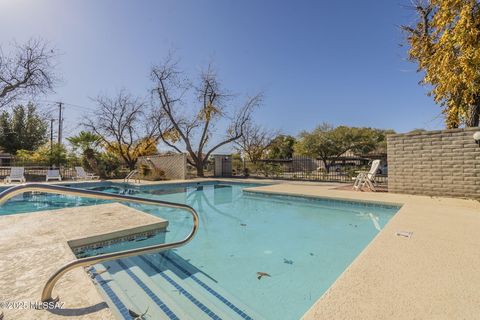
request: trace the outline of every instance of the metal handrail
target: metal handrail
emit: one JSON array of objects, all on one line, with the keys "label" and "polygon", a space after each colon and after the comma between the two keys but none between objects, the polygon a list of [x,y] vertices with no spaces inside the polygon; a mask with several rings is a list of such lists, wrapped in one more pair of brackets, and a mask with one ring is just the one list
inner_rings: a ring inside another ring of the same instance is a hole
[{"label": "metal handrail", "polygon": [[160,252],[182,246],[192,240],[198,230],[199,220],[197,212],[191,207],[187,205],[158,200],[141,198],[124,195],[106,193],[92,190],[78,189],[56,185],[51,185],[35,183],[28,183],[12,187],[0,193],[0,205],[16,195],[26,192],[42,192],[67,195],[80,196],[108,200],[116,200],[122,202],[132,202],[150,205],[156,205],[187,210],[190,212],[193,218],[193,226],[191,232],[182,240],[170,243],[159,244],[145,247],[104,254],[96,256],[77,259],[70,262],[64,265],[55,272],[48,280],[43,288],[41,301],[55,301],[60,300],[58,296],[52,300],[52,292],[58,280],[66,273],[74,268],[82,266],[84,267],[99,263],[122,258],[144,254]]},{"label": "metal handrail", "polygon": [[[134,175],[138,175],[138,170],[135,169],[135,170],[130,171],[124,179],[124,182],[128,182]],[[135,181],[140,181],[140,178],[139,180],[137,176],[137,180],[136,178]]]}]

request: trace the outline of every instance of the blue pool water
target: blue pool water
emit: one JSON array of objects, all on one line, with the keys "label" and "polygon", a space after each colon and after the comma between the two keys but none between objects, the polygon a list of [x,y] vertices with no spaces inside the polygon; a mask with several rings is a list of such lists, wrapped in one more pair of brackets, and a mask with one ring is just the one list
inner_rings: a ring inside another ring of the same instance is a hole
[{"label": "blue pool water", "polygon": [[[167,253],[131,258],[96,266],[97,269],[108,268],[108,272],[96,278],[107,295],[119,309],[118,314],[128,319],[125,309],[137,308],[137,312],[148,310],[146,319],[204,319],[233,319],[232,313],[240,319],[299,319],[330,286],[398,210],[397,206],[378,205],[330,200],[259,194],[242,190],[255,185],[213,183],[161,186],[137,187],[111,184],[84,185],[80,187],[188,204],[196,209],[200,216],[200,229],[195,239],[185,246]],[[184,237],[191,229],[191,219],[188,213],[180,210],[139,205],[131,206],[169,220],[168,232],[140,241],[131,241],[80,253],[84,256],[177,240]],[[0,214],[7,214],[102,203],[93,200],[62,196],[35,194],[16,198],[0,207]],[[259,278],[257,272],[264,272],[270,275]]]}]

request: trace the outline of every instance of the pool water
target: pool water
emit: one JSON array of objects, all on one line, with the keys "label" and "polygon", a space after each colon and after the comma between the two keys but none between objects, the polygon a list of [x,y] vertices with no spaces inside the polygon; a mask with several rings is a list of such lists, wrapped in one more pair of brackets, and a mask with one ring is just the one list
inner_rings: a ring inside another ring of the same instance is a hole
[{"label": "pool water", "polygon": [[[124,306],[131,302],[129,309],[137,308],[137,312],[148,310],[145,318],[156,319],[204,319],[200,316],[216,319],[230,319],[228,311],[242,319],[299,319],[330,286],[385,225],[400,207],[395,206],[284,196],[269,195],[243,191],[245,187],[255,186],[243,184],[208,183],[141,187],[136,188],[125,185],[97,185],[92,188],[105,192],[120,193],[187,204],[195,208],[200,215],[200,227],[196,237],[188,245],[166,253],[125,259],[96,266],[96,270],[108,268],[108,272],[96,278],[107,295],[120,310],[118,315],[128,318]],[[132,207],[169,220],[168,232],[149,238],[117,244],[81,253],[85,256],[182,239],[191,230],[191,217],[183,210],[131,204]],[[93,204],[102,202],[72,197],[39,194],[13,199],[0,208],[0,214]],[[202,302],[207,291],[214,295]]]}]

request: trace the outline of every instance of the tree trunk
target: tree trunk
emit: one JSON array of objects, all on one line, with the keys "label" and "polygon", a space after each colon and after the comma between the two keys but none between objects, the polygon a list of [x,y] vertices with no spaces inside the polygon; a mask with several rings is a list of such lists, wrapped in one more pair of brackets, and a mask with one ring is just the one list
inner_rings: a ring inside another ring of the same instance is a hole
[{"label": "tree trunk", "polygon": [[327,162],[327,160],[323,159],[322,160],[324,164],[325,170],[328,175],[330,167],[330,166]]},{"label": "tree trunk", "polygon": [[84,152],[84,160],[88,165],[89,169],[93,171],[96,174],[100,176],[104,176],[99,168],[98,163],[93,150],[91,149],[86,149]]},{"label": "tree trunk", "polygon": [[465,123],[467,127],[475,127],[479,126],[480,112],[480,97],[477,97],[477,99],[476,103],[468,106],[467,112],[466,123]]},{"label": "tree trunk", "polygon": [[204,169],[203,162],[199,161],[197,162],[196,163],[197,177],[204,177]]},{"label": "tree trunk", "polygon": [[136,162],[138,161],[128,161],[130,162],[126,163],[130,171],[132,171],[136,169]]}]

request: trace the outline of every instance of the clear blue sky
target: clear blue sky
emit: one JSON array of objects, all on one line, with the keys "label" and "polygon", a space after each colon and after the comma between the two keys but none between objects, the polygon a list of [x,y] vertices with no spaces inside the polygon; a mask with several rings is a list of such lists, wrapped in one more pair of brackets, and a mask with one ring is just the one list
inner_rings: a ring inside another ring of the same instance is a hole
[{"label": "clear blue sky", "polygon": [[[258,122],[268,127],[279,129],[286,133],[296,135],[300,130],[311,129],[325,121],[336,125],[367,126],[394,129],[401,133],[416,128],[433,129],[443,127],[440,110],[426,94],[426,89],[417,85],[420,77],[414,64],[405,61],[405,49],[399,46],[403,39],[398,26],[414,19],[413,12],[405,8],[410,0],[278,1],[188,0],[129,1],[123,0],[80,0],[76,1],[46,0],[0,0],[0,42],[4,47],[13,40],[22,42],[33,36],[45,38],[61,51],[59,70],[66,82],[48,100],[59,100],[78,105],[93,106],[89,98],[101,93],[112,94],[124,87],[139,95],[146,95],[151,84],[148,77],[151,65],[161,61],[170,49],[174,48],[187,72],[194,73],[213,60],[227,88],[236,93],[254,93],[260,90],[265,91],[265,101],[257,113]],[[81,108],[67,107],[66,117],[67,131],[73,131],[82,112]]]}]

